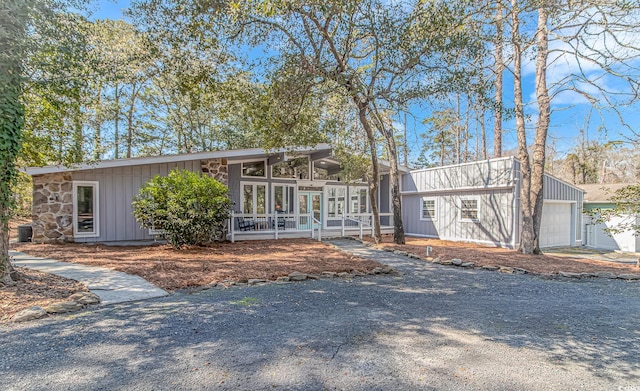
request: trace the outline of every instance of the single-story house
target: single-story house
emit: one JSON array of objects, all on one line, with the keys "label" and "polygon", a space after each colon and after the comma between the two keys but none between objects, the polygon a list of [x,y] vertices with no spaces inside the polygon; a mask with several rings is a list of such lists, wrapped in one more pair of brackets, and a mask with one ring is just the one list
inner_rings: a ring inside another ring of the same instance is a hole
[{"label": "single-story house", "polygon": [[[473,242],[511,248],[518,248],[522,223],[521,218],[520,187],[521,179],[520,162],[512,156],[469,163],[411,171],[402,176],[401,187],[404,229],[407,235],[448,240]],[[583,190],[545,173],[543,210],[540,233],[540,247],[565,246],[578,246],[582,244],[582,214]]]},{"label": "single-story house", "polygon": [[[103,242],[153,239],[160,232],[141,228],[133,216],[131,202],[143,184],[155,175],[165,175],[175,168],[184,169],[212,176],[228,186],[235,207],[228,228],[228,238],[234,240],[288,237],[340,236],[372,231],[372,217],[368,185],[364,181],[347,182],[343,181],[340,164],[333,158],[331,146],[324,144],[313,148],[273,151],[258,149],[231,150],[113,160],[67,167],[54,166],[29,168],[25,171],[33,177],[33,242]],[[517,248],[521,228],[519,193],[520,187],[520,165],[517,159],[509,157],[415,171],[401,170],[401,191],[405,232],[409,235],[483,243],[512,248]],[[541,235],[541,246],[575,246],[582,244],[582,190],[546,174]],[[380,169],[380,184],[377,197],[383,233],[393,233],[393,226],[388,163],[382,162]]]},{"label": "single-story house", "polygon": [[[301,237],[314,235],[337,236],[371,229],[371,211],[368,185],[361,181],[346,183],[341,176],[340,166],[332,157],[332,148],[323,143],[313,148],[298,149],[293,152],[282,150],[269,152],[262,149],[231,150],[101,161],[96,163],[79,164],[72,167],[52,166],[27,168],[26,172],[33,177],[32,241],[37,242],[100,242],[146,240],[153,239],[159,232],[141,228],[133,216],[131,202],[143,184],[156,175],[165,175],[176,168],[197,172],[212,176],[229,187],[231,199],[234,203],[233,222],[228,229],[232,240],[289,237]],[[388,165],[382,164],[378,198],[383,232],[392,232]]]},{"label": "single-story house", "polygon": [[[628,252],[640,252],[640,237],[636,237],[633,232],[629,231],[609,235],[606,228],[614,228],[620,224],[630,222],[636,224],[640,223],[637,217],[633,216],[625,216],[615,217],[606,222],[598,223],[587,213],[584,214],[584,229],[585,245],[591,247],[600,249],[621,251]],[[616,205],[610,200],[615,191],[623,188],[631,184],[624,183],[622,184],[585,184],[580,186],[585,192],[584,207],[584,211],[587,212],[597,209],[613,209]]]}]

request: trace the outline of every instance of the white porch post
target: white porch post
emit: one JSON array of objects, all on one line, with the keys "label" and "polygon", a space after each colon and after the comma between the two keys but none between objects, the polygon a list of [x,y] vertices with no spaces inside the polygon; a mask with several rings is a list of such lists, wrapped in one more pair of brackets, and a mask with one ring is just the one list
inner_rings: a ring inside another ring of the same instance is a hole
[{"label": "white porch post", "polygon": [[373,239],[374,233],[374,220],[373,213],[371,213],[370,221],[371,225],[370,223],[371,230],[370,235]]},{"label": "white porch post", "polygon": [[274,213],[274,218],[273,218],[275,233],[275,238],[277,241],[278,237],[278,220],[277,213],[278,212]]},{"label": "white porch post", "polygon": [[344,237],[345,235],[345,219],[343,214],[341,217],[341,236]]},{"label": "white porch post", "polygon": [[235,236],[234,228],[235,216],[235,212],[231,210],[231,214],[229,222],[230,238],[231,242],[234,243],[235,241],[235,239],[234,234]]}]

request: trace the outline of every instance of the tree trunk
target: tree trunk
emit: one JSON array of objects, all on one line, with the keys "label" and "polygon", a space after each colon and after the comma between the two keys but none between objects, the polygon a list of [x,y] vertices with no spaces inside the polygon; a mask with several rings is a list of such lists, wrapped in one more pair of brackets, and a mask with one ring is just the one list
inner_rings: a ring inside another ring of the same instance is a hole
[{"label": "tree trunk", "polygon": [[132,92],[131,99],[129,107],[127,114],[127,137],[126,141],[127,145],[127,150],[126,157],[131,159],[132,155],[133,133],[134,132],[133,119],[133,115],[135,107],[136,98],[138,93],[135,84],[132,88]]},{"label": "tree trunk", "polygon": [[519,25],[519,11],[518,0],[511,0],[512,10],[511,8],[512,31],[511,37],[513,49],[514,98],[517,136],[518,142],[518,156],[521,166],[521,176],[520,201],[522,212],[522,228],[520,240],[519,251],[525,254],[533,254],[535,240],[531,198],[531,169],[527,147],[526,133],[522,92],[522,52],[521,39]]},{"label": "tree trunk", "polygon": [[16,278],[16,273],[12,266],[8,252],[9,250],[9,225],[10,213],[8,209],[0,206],[0,287],[4,285],[13,285]]},{"label": "tree trunk", "polygon": [[101,158],[102,142],[102,117],[100,112],[101,110],[102,84],[99,84],[97,97],[97,101],[95,107],[95,119],[94,117],[95,124],[94,147],[93,159],[98,162]]},{"label": "tree trunk", "polygon": [[497,1],[496,8],[496,14],[495,19],[496,25],[495,50],[494,54],[495,62],[495,93],[494,124],[494,157],[502,157],[502,117],[503,95],[503,75],[504,69],[502,36],[503,34],[503,8],[500,0]]},{"label": "tree trunk", "polygon": [[532,208],[534,237],[533,246],[533,253],[537,254],[541,253],[539,246],[539,237],[543,203],[543,198],[544,170],[546,158],[546,143],[550,119],[550,99],[547,86],[546,78],[548,51],[548,37],[547,22],[548,16],[543,6],[538,9],[538,28],[536,34],[537,52],[535,86],[539,113],[536,128],[533,153],[531,180],[531,196],[533,203]]},{"label": "tree trunk", "polygon": [[409,166],[408,159],[409,150],[408,146],[407,135],[407,114],[405,110],[404,115],[404,129],[403,148],[404,162],[404,166],[407,167]]},{"label": "tree trunk", "polygon": [[14,199],[12,189],[17,173],[15,164],[20,149],[24,119],[24,109],[21,103],[21,98],[23,91],[23,71],[21,62],[25,54],[24,41],[26,34],[30,11],[26,10],[23,2],[12,0],[3,3],[3,12],[8,12],[9,17],[3,18],[3,33],[0,37],[0,47],[4,48],[1,55],[0,68],[0,132],[2,136],[0,144],[0,285],[13,285],[16,277],[9,256],[9,220]]},{"label": "tree trunk", "polygon": [[[357,107],[359,119],[366,133],[370,149],[370,156],[372,164],[372,177],[369,183],[369,194],[373,217],[374,231],[374,240],[377,245],[381,240],[381,233],[379,212],[377,204],[377,196],[379,185],[379,170],[376,145],[374,132],[368,117],[368,104],[361,99],[358,95],[354,94],[352,98]],[[348,91],[352,91],[349,87]]]},{"label": "tree trunk", "polygon": [[399,175],[397,151],[392,126],[385,126],[382,119],[380,120],[381,129],[386,141],[388,154],[389,154],[391,195],[392,201],[394,224],[394,243],[399,244],[405,244],[405,235],[403,227],[400,189],[399,182]]},{"label": "tree trunk", "polygon": [[114,133],[115,155],[115,159],[119,159],[119,118],[120,114],[119,99],[119,95],[118,84],[116,84],[114,93],[115,105],[114,129]]},{"label": "tree trunk", "polygon": [[486,129],[485,126],[485,114],[484,110],[481,109],[479,114],[480,116],[481,136],[482,142],[481,140],[482,148],[482,159],[485,160],[488,158],[487,149]]},{"label": "tree trunk", "polygon": [[74,126],[73,135],[73,163],[79,163],[83,161],[83,142],[84,138],[83,131],[83,122],[81,116],[82,114],[80,92],[78,92],[78,96],[76,98],[76,104],[74,116],[73,121]]}]

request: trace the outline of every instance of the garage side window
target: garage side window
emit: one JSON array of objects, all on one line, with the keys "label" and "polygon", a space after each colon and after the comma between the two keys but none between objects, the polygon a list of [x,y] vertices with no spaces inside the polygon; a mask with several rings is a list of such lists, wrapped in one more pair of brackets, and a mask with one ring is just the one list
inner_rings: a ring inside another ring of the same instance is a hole
[{"label": "garage side window", "polygon": [[461,214],[460,216],[461,220],[474,220],[472,221],[478,220],[479,212],[479,198],[464,198],[460,200],[460,208]]},{"label": "garage side window", "polygon": [[98,182],[73,181],[73,215],[74,237],[99,237],[99,218],[98,214],[99,186]]},{"label": "garage side window", "polygon": [[433,198],[421,198],[421,220],[435,220],[436,214],[436,200]]}]

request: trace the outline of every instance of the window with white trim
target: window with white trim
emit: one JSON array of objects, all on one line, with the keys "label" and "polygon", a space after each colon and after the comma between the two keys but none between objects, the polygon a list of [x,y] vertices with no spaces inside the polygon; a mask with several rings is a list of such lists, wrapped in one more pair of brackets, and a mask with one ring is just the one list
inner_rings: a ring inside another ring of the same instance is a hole
[{"label": "window with white trim", "polygon": [[290,160],[278,163],[272,166],[272,178],[289,179],[300,179],[302,180],[309,179],[309,157],[301,157]]},{"label": "window with white trim", "polygon": [[327,215],[329,218],[341,216],[345,213],[346,191],[346,186],[327,186]]},{"label": "window with white trim", "polygon": [[436,198],[425,198],[427,197],[421,199],[421,211],[420,220],[436,220]]},{"label": "window with white trim", "polygon": [[99,237],[99,217],[98,213],[99,189],[99,183],[94,181],[73,181],[73,221],[74,237]]},{"label": "window with white trim", "polygon": [[368,189],[365,187],[350,187],[350,213],[367,213],[369,209],[368,206]]},{"label": "window with white trim", "polygon": [[295,186],[289,185],[273,184],[273,211],[280,213],[294,213],[295,191]]},{"label": "window with white trim", "polygon": [[241,167],[241,177],[247,177],[266,178],[266,161],[261,159],[260,161],[242,162]]},{"label": "window with white trim", "polygon": [[479,197],[469,197],[465,198],[460,198],[460,219],[462,220],[473,221],[478,220],[479,214]]},{"label": "window with white trim", "polygon": [[247,214],[265,214],[267,209],[267,185],[264,183],[255,183],[241,182],[241,197],[242,213]]}]

